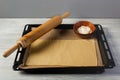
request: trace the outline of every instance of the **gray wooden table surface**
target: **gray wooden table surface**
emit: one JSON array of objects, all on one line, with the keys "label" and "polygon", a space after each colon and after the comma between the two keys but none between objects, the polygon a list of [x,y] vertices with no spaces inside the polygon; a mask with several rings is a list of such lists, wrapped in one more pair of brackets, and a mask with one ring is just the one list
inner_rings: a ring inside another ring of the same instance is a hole
[{"label": "gray wooden table surface", "polygon": [[35,79],[48,80],[62,80],[81,80],[79,79],[86,80],[119,80],[120,78],[120,44],[120,19],[96,19],[88,18],[90,19],[75,18],[71,18],[65,19],[63,20],[63,24],[73,24],[77,22],[77,21],[84,20],[88,20],[94,23],[95,24],[100,24],[102,25],[105,32],[106,38],[107,36],[108,43],[109,43],[112,54],[116,63],[116,67],[115,67],[112,69],[106,69],[104,73],[100,74],[28,74],[18,71],[13,71],[12,67],[16,52],[15,52],[7,58],[3,58],[2,55],[2,53],[16,42],[21,36],[22,32],[24,28],[24,25],[29,24],[40,24],[48,20],[48,18],[10,18],[12,19],[6,18],[1,18],[0,21],[0,80],[31,80]]}]

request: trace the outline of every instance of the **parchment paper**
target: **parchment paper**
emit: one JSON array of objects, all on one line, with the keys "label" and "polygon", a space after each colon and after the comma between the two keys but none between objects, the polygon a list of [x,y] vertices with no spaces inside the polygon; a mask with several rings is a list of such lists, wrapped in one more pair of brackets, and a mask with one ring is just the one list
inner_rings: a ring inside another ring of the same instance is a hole
[{"label": "parchment paper", "polygon": [[96,44],[95,39],[82,39],[73,32],[73,30],[60,30],[62,29],[55,30],[55,29],[51,31],[35,41],[35,42],[32,43],[29,50],[28,51],[28,55],[26,60],[25,63],[26,66],[65,66],[63,67],[70,66],[96,66],[98,65],[98,61],[100,64],[103,64],[100,62],[98,60],[96,48]]}]

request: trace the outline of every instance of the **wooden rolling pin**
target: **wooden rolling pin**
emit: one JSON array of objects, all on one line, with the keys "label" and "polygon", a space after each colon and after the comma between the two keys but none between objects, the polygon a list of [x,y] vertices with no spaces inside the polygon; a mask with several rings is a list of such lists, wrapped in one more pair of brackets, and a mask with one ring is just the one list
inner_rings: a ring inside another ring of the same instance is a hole
[{"label": "wooden rolling pin", "polygon": [[31,43],[43,35],[48,32],[52,29],[56,27],[60,24],[62,23],[62,19],[67,17],[71,14],[69,12],[65,12],[62,16],[55,16],[43,24],[39,26],[37,26],[39,27],[30,32],[25,35],[18,40],[15,45],[14,44],[11,48],[4,52],[3,56],[6,57],[7,57],[18,48],[20,47],[24,48],[31,44]]}]

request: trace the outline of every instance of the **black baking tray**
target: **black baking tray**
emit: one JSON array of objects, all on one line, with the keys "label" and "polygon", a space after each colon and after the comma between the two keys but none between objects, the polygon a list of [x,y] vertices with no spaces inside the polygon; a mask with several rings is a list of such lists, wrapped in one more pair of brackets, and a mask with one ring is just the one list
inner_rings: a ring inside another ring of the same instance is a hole
[{"label": "black baking tray", "polygon": [[[77,67],[61,68],[45,68],[29,69],[22,69],[18,67],[19,65],[23,63],[23,59],[26,48],[17,49],[19,50],[17,51],[13,66],[13,69],[16,71],[23,71],[31,73],[101,73],[105,71],[105,69],[109,68],[113,68],[115,65],[115,63],[111,52],[106,38],[104,32],[104,31],[101,25],[99,24],[95,24],[96,30],[94,35],[92,36],[97,38],[100,51],[102,58],[102,59],[104,66],[88,67]],[[29,24],[25,25],[25,26],[22,36],[29,32],[30,32],[33,27],[37,27],[41,24]],[[58,26],[54,29],[73,29],[73,24],[62,24]]]}]

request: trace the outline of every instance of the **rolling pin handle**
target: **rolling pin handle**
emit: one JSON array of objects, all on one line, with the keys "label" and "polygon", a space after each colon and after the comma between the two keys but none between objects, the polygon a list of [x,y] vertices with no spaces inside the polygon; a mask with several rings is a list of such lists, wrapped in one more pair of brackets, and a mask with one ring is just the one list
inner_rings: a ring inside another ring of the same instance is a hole
[{"label": "rolling pin handle", "polygon": [[70,12],[66,12],[60,17],[64,18],[68,17],[70,14]]},{"label": "rolling pin handle", "polygon": [[4,52],[3,57],[7,57],[18,48],[21,46],[19,45],[21,44],[17,43],[16,44],[11,47],[11,48]]}]

